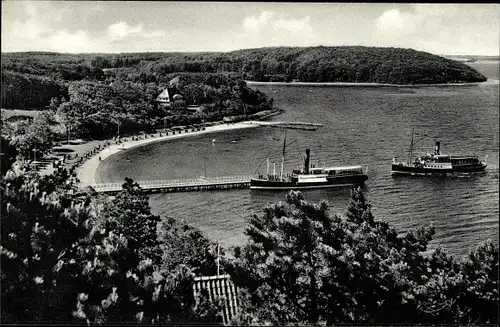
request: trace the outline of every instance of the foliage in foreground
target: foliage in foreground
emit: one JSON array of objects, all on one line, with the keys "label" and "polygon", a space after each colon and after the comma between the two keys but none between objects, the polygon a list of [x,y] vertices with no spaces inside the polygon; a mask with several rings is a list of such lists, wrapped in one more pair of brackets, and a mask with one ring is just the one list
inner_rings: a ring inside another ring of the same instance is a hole
[{"label": "foliage in foreground", "polygon": [[[50,152],[53,144],[54,137],[56,136],[57,124],[54,112],[50,111],[45,111],[36,116],[31,123],[22,120],[14,123],[7,122],[2,120],[2,128],[1,132],[2,142],[2,158],[10,157],[15,159],[18,155],[27,160],[39,160],[44,155]],[[2,167],[2,171],[7,171],[14,160],[11,159],[6,161],[6,165]]]},{"label": "foliage in foreground", "polygon": [[[11,172],[1,179],[1,283],[2,323],[80,323],[95,324],[139,322],[146,323],[173,323],[186,322],[213,323],[218,321],[219,303],[212,303],[206,298],[194,299],[191,287],[194,275],[215,275],[215,245],[194,228],[152,214],[147,197],[143,195],[138,184],[129,179],[125,181],[122,192],[113,198],[97,195],[91,190],[71,199],[64,185],[65,174],[41,177],[34,173]],[[462,261],[449,256],[440,248],[424,256],[434,228],[423,228],[400,235],[388,223],[376,221],[371,213],[369,204],[360,190],[355,190],[345,217],[329,215],[327,203],[308,203],[299,192],[289,192],[285,201],[265,207],[263,216],[253,216],[246,231],[249,241],[244,247],[235,248],[234,259],[228,259],[225,268],[239,287],[240,317],[245,322],[249,316],[256,322],[283,324],[295,323],[304,324],[353,322],[358,323],[498,323],[498,248],[489,241],[469,253]]]},{"label": "foliage in foreground", "polygon": [[427,255],[423,254],[434,233],[433,227],[411,230],[402,235],[386,222],[374,220],[369,204],[360,189],[352,191],[352,198],[345,218],[338,215],[329,216],[326,201],[317,204],[306,202],[300,192],[290,192],[286,197],[286,202],[267,205],[262,216],[253,215],[246,230],[249,240],[245,246],[235,248],[235,260],[226,263],[235,284],[244,290],[244,312],[262,322],[311,324],[322,322],[329,324],[350,322],[369,323],[498,323],[498,249],[489,241],[474,250],[463,260],[454,259],[439,248]]},{"label": "foliage in foreground", "polygon": [[[188,257],[199,252],[204,252],[207,248],[191,248],[181,242],[166,244],[157,237],[157,223],[159,218],[151,214],[147,198],[141,194],[137,184],[130,180],[126,181],[123,191],[113,200],[101,198],[91,193],[84,194],[78,199],[70,199],[59,185],[55,185],[52,177],[41,178],[34,174],[15,176],[11,175],[1,181],[2,198],[1,209],[2,323],[81,323],[93,324],[138,322],[147,323],[190,322],[216,322],[217,307],[202,298],[200,304],[194,299],[191,286],[195,270],[204,269],[212,273],[215,269],[214,257],[206,256],[206,261],[187,260],[185,264],[172,265],[162,260],[174,252],[178,257],[186,247],[191,251],[183,254]],[[171,240],[182,240],[186,237],[181,229],[171,229],[163,232]]]}]

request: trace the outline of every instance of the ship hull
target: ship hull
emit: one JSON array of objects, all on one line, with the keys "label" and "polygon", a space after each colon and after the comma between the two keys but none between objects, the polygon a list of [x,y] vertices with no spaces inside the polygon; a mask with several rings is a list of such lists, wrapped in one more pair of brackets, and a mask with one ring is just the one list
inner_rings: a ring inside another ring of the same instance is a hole
[{"label": "ship hull", "polygon": [[356,176],[350,176],[333,178],[329,178],[323,182],[304,182],[300,183],[293,181],[274,181],[263,179],[251,179],[250,184],[250,189],[282,190],[301,189],[331,188],[362,185],[369,177],[366,175],[358,175]]},{"label": "ship hull", "polygon": [[394,175],[442,175],[458,173],[470,173],[481,172],[485,170],[486,166],[485,164],[464,165],[460,166],[453,166],[450,168],[436,168],[424,167],[420,166],[404,165],[392,164],[392,169],[391,173]]}]

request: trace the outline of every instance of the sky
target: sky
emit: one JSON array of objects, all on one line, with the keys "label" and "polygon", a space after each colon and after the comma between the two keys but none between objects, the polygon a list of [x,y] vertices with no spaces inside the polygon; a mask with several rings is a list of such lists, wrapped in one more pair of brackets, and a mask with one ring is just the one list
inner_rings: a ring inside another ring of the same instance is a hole
[{"label": "sky", "polygon": [[500,55],[500,4],[421,4],[399,3],[339,3],[229,2],[91,1],[25,1],[3,0],[2,5],[1,52],[40,51],[79,53],[163,52],[229,51],[240,49],[273,46],[332,46],[353,45],[410,48],[435,54],[458,55]]}]

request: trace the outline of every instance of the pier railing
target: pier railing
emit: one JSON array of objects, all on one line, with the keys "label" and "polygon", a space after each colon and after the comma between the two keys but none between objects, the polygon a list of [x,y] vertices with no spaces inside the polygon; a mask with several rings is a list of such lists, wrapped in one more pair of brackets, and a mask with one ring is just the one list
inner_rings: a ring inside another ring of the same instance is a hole
[{"label": "pier railing", "polygon": [[[250,182],[251,176],[246,175],[242,176],[231,176],[209,177],[201,177],[194,179],[159,180],[137,181],[140,187],[145,190],[159,190],[163,189],[176,191],[184,189],[194,190],[199,189],[215,189],[219,186],[229,185],[233,185],[236,187]],[[123,183],[98,183],[91,186],[98,192],[116,192],[121,190]]]}]

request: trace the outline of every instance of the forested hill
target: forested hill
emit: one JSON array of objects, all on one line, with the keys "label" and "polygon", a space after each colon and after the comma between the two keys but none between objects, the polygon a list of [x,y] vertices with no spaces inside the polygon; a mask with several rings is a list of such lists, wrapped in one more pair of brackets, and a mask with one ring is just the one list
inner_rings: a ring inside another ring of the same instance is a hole
[{"label": "forested hill", "polygon": [[409,49],[364,47],[358,46],[345,46],[341,47],[282,47],[250,49],[221,53],[133,53],[111,54],[68,54],[41,52],[2,53],[2,106],[9,108],[34,108],[47,106],[53,97],[67,97],[69,84],[82,80],[107,84],[116,79],[127,82],[140,84],[144,86],[151,83],[160,88],[165,87],[174,78],[180,74],[193,74],[208,76],[217,76],[234,80],[272,81],[333,82],[405,84],[464,83],[486,81],[486,77],[464,63],[439,56]]},{"label": "forested hill", "polygon": [[409,84],[481,82],[487,80],[484,76],[466,64],[429,53],[408,49],[349,46],[339,47],[280,47],[239,50],[225,53],[138,53],[116,54],[82,54],[76,55],[32,52],[26,53],[10,53],[2,54],[2,71],[9,70],[36,75],[50,76],[67,80],[76,80],[86,78],[92,79],[102,77],[102,69],[106,70],[112,68],[115,73],[144,82],[157,82],[166,74],[181,72],[212,73],[222,73],[233,74],[244,79],[258,81],[288,81],[299,80],[303,82],[348,82],[373,83]]},{"label": "forested hill", "polygon": [[365,47],[357,46],[345,46],[341,47],[278,48],[267,48],[243,50],[227,53],[227,57],[234,62],[246,61],[241,72],[247,72],[258,81],[279,80],[290,81],[294,79],[304,82],[343,82],[405,84],[462,83],[487,81],[485,77],[477,71],[469,66],[459,62],[435,55],[410,49]]}]

